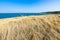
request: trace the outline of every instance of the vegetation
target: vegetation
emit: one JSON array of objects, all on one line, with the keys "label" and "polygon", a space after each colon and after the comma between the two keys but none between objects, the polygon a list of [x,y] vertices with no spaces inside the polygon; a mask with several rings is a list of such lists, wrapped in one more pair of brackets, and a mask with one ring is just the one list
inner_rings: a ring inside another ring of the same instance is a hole
[{"label": "vegetation", "polygon": [[44,15],[40,16],[42,15],[38,16],[24,16],[20,17],[10,18],[0,19],[0,40],[60,40],[60,14],[47,14],[49,15]]}]

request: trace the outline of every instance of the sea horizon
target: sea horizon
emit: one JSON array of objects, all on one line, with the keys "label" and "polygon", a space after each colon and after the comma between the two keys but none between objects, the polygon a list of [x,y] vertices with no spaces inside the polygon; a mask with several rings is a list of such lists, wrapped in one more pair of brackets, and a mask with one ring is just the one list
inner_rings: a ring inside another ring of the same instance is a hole
[{"label": "sea horizon", "polygon": [[55,11],[51,12],[46,12],[34,13],[0,13],[0,19],[3,18],[9,18],[21,16],[32,16],[41,15],[52,14],[59,14],[60,12],[60,11]]}]

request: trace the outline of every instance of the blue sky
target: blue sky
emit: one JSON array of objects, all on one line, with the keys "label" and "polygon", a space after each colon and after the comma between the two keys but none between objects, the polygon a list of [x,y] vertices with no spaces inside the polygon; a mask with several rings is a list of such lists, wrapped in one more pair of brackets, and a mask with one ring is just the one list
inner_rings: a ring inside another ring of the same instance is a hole
[{"label": "blue sky", "polygon": [[60,11],[60,0],[0,0],[0,13],[36,13],[49,11]]}]

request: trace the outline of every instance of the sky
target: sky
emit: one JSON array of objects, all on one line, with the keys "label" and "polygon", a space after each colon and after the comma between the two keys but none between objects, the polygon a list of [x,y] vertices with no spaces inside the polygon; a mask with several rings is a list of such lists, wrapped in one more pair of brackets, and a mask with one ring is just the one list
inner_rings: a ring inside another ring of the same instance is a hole
[{"label": "sky", "polygon": [[0,0],[0,13],[38,13],[42,12],[55,11],[60,11],[60,0]]}]

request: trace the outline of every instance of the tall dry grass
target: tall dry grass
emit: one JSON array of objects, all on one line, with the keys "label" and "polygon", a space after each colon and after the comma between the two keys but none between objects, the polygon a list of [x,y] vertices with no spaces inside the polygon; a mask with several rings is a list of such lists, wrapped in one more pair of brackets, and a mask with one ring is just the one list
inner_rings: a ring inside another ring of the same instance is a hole
[{"label": "tall dry grass", "polygon": [[48,15],[36,16],[30,16],[22,17],[10,18],[4,19],[0,19],[0,40],[60,40],[60,14],[50,14],[52,15]]}]

